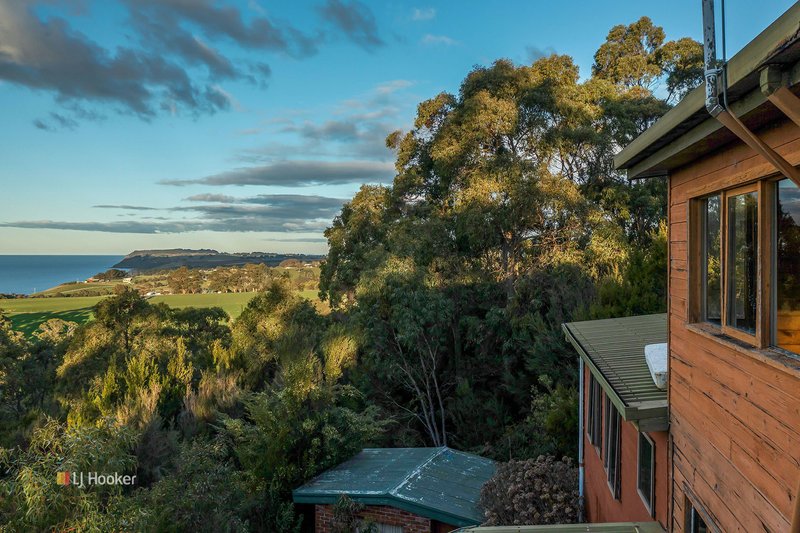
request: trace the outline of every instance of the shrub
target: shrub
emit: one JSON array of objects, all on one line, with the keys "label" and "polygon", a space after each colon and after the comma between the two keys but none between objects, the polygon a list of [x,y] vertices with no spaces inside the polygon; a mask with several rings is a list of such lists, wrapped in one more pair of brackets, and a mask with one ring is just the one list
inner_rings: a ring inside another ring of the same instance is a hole
[{"label": "shrub", "polygon": [[485,525],[529,525],[571,523],[578,521],[578,508],[577,471],[569,457],[558,460],[551,456],[539,456],[536,460],[512,461],[499,465],[496,473],[484,486],[481,492],[480,505],[484,509],[486,520]]}]

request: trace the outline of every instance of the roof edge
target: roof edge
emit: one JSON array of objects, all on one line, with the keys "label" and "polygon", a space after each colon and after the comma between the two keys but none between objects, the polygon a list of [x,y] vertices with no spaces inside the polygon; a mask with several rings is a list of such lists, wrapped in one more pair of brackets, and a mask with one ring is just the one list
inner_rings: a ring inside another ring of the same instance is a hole
[{"label": "roof edge", "polygon": [[[732,90],[784,48],[797,40],[800,33],[800,3],[795,3],[729,60],[727,69],[728,89]],[[614,167],[621,170],[629,169],[646,156],[641,154],[695,114],[704,111],[705,103],[705,81],[700,86],[691,91],[681,102],[669,111],[654,124],[625,147],[614,158]]]},{"label": "roof edge", "polygon": [[570,327],[572,323],[563,323],[562,328],[567,339],[577,352],[608,397],[616,407],[623,419],[629,422],[636,422],[646,419],[651,426],[660,427],[668,422],[668,399],[661,400],[637,402],[629,405],[624,402],[617,392],[594,362],[586,350]]},{"label": "roof edge", "polygon": [[377,495],[353,495],[342,492],[337,494],[319,495],[311,495],[297,494],[293,490],[293,502],[300,504],[327,505],[336,504],[342,496],[346,496],[356,502],[370,506],[382,505],[400,509],[416,515],[459,527],[470,527],[479,525],[482,521],[473,517],[468,517],[457,515],[405,500],[389,493]]}]

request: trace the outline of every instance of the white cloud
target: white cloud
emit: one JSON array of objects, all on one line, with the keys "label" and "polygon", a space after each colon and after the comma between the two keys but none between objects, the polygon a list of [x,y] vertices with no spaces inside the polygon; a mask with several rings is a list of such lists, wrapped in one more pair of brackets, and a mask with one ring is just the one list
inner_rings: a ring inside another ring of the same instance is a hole
[{"label": "white cloud", "polygon": [[430,46],[435,45],[441,45],[450,46],[455,45],[460,43],[456,40],[444,35],[439,35],[427,34],[419,41],[424,45]]},{"label": "white cloud", "polygon": [[435,8],[414,8],[412,15],[412,20],[419,21],[431,20],[431,19],[435,18],[437,12]]}]

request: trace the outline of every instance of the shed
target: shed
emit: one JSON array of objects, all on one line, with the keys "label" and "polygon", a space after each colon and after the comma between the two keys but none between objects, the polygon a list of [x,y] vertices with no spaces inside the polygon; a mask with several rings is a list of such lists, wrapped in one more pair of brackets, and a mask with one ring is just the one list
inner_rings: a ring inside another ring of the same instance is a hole
[{"label": "shed", "polygon": [[446,447],[432,448],[366,448],[349,460],[323,473],[293,492],[294,503],[322,506],[335,504],[343,495],[366,506],[384,506],[401,510],[415,516],[457,527],[478,525],[483,521],[483,515],[478,506],[481,488],[493,476],[496,467],[492,460]]}]

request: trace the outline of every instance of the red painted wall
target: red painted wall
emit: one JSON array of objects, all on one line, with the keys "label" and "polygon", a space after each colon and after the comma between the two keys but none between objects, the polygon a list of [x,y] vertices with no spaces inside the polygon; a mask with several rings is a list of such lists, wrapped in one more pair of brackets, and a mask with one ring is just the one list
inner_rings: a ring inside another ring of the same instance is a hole
[{"label": "red painted wall", "polygon": [[[389,506],[369,506],[359,513],[359,517],[378,523],[390,525],[401,526],[404,533],[449,533],[458,528],[435,521]],[[315,533],[329,533],[332,529],[333,505],[315,505]]]},{"label": "red painted wall", "polygon": [[[654,477],[655,481],[654,516],[649,513],[637,489],[638,449],[638,431],[631,423],[621,420],[620,499],[614,499],[607,478],[602,459],[602,448],[597,448],[589,442],[588,437],[584,431],[585,494],[586,521],[595,523],[610,522],[651,521],[655,519],[666,527],[668,508],[668,432],[652,432],[648,434],[654,444],[655,466]],[[588,395],[589,370],[584,365],[584,402]],[[602,408],[603,434],[605,433],[605,409]],[[587,405],[585,401],[584,409],[584,424],[587,419]]]}]

